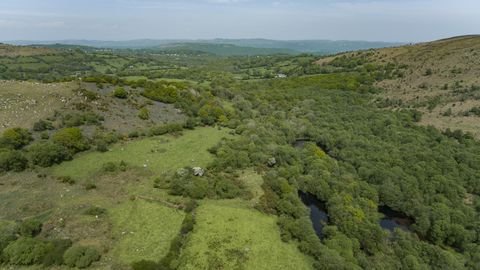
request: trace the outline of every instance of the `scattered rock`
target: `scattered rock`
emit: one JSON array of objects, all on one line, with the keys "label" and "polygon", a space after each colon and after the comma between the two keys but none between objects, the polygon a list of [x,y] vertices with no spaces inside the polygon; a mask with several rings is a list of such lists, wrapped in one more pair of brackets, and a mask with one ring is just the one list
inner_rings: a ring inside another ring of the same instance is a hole
[{"label": "scattered rock", "polygon": [[268,166],[271,167],[275,166],[277,162],[275,158],[273,157],[271,158],[269,158],[267,162]]},{"label": "scattered rock", "polygon": [[205,171],[205,170],[200,167],[194,167],[193,170],[193,174],[196,176],[200,176],[200,177],[204,175]]}]

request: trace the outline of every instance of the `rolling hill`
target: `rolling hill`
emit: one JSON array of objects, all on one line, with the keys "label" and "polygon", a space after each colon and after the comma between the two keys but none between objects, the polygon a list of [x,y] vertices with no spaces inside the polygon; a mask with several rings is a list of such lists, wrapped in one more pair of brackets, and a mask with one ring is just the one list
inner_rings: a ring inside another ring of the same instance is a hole
[{"label": "rolling hill", "polygon": [[361,69],[372,65],[381,66],[389,66],[395,69],[396,76],[376,83],[379,88],[384,89],[378,96],[380,102],[385,106],[394,109],[408,108],[417,110],[423,113],[420,123],[424,125],[432,125],[442,130],[449,128],[453,130],[459,129],[474,133],[475,137],[480,137],[480,36],[474,35],[457,37],[419,44],[349,53],[329,57],[319,60],[319,65],[327,65],[331,64],[348,68]]},{"label": "rolling hill", "polygon": [[[272,53],[277,53],[279,49],[281,53],[301,53],[331,54],[349,51],[377,48],[381,48],[402,45],[403,43],[360,41],[351,41],[341,40],[337,41],[329,40],[280,40],[258,39],[212,39],[190,40],[167,40],[145,39],[137,39],[139,40],[116,41],[82,40],[64,40],[44,41],[40,40],[32,41],[19,40],[5,42],[16,45],[25,45],[40,44],[49,45],[58,44],[82,46],[101,48],[118,49],[145,49],[163,47],[176,47],[180,46],[191,47],[196,47],[209,45],[216,49],[217,46],[224,47],[231,45],[241,47],[247,47],[254,52],[261,52],[261,54]],[[236,50],[244,52],[246,48]]]}]

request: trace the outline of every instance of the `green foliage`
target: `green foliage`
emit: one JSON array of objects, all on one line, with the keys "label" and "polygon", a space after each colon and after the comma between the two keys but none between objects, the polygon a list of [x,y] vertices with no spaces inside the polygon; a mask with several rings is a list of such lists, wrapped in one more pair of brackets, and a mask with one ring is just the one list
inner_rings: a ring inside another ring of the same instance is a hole
[{"label": "green foliage", "polygon": [[60,182],[72,185],[75,184],[76,181],[71,177],[69,176],[61,176],[57,177],[57,181],[58,179]]},{"label": "green foliage", "polygon": [[30,159],[34,165],[38,165],[44,167],[49,167],[55,164],[59,164],[63,161],[71,159],[71,153],[67,149],[67,148],[62,145],[49,141],[44,142],[38,142],[31,145],[28,149],[28,153]]},{"label": "green foliage", "polygon": [[56,239],[49,242],[49,243],[53,245],[53,247],[50,251],[46,253],[42,263],[46,266],[59,265],[65,264],[64,263],[64,259],[63,257],[66,250],[72,246],[72,241],[69,239]]},{"label": "green foliage", "polygon": [[89,149],[88,141],[83,137],[81,130],[78,128],[64,128],[53,135],[53,141],[63,146],[68,149],[71,153],[75,153]]},{"label": "green foliage", "polygon": [[8,224],[1,224],[0,222],[0,262],[1,264],[3,259],[2,252],[2,251],[11,243],[17,239],[16,231],[14,227],[12,226],[8,226]]},{"label": "green foliage", "polygon": [[118,87],[114,89],[112,93],[114,97],[121,99],[126,99],[128,96],[128,92],[124,89],[126,88],[120,87]]},{"label": "green foliage", "polygon": [[0,138],[0,148],[5,148],[20,149],[29,144],[33,139],[31,132],[26,129],[20,128],[10,128],[12,129],[7,129],[5,130]]},{"label": "green foliage", "polygon": [[34,219],[28,219],[21,222],[18,229],[19,234],[24,237],[33,237],[37,235],[41,232],[43,223],[38,220]]},{"label": "green foliage", "polygon": [[94,101],[98,99],[99,98],[98,94],[95,93],[86,89],[82,88],[81,89],[77,89],[76,91],[79,95],[83,96],[89,101]]},{"label": "green foliage", "polygon": [[174,103],[178,101],[179,97],[179,91],[185,88],[183,84],[170,83],[163,81],[157,82],[150,82],[146,83],[144,90],[142,93],[142,95],[150,99],[161,102],[168,103]]},{"label": "green foliage", "polygon": [[155,180],[155,187],[160,188],[168,188],[171,195],[178,195],[187,196],[193,199],[202,199],[206,197],[226,199],[231,199],[239,196],[244,193],[244,185],[235,176],[228,174],[208,174],[204,176],[194,176],[192,168],[183,168],[172,176],[167,176],[165,175]]},{"label": "green foliage", "polygon": [[29,265],[38,264],[42,263],[46,255],[54,248],[52,244],[33,238],[23,237],[11,243],[4,249],[3,253],[8,263],[16,265]]},{"label": "green foliage", "polygon": [[0,149],[0,172],[15,171],[19,172],[25,170],[28,164],[28,161],[20,151],[14,150],[4,149]]},{"label": "green foliage", "polygon": [[52,130],[54,129],[53,123],[49,121],[45,120],[40,120],[36,122],[35,122],[33,126],[33,130],[35,131],[39,131]]},{"label": "green foliage", "polygon": [[157,136],[166,134],[171,133],[179,132],[183,130],[183,126],[180,124],[166,124],[164,125],[158,126],[151,128],[149,132],[150,132],[151,135]]},{"label": "green foliage", "polygon": [[87,268],[94,262],[99,260],[101,256],[97,249],[92,247],[84,246],[75,246],[68,248],[63,256],[65,264],[71,267],[83,268]]},{"label": "green foliage", "polygon": [[150,118],[149,111],[148,109],[144,107],[145,108],[141,108],[138,113],[138,117],[143,120],[148,120]]},{"label": "green foliage", "polygon": [[88,215],[95,216],[99,216],[106,213],[108,211],[104,208],[103,208],[95,206],[91,206],[83,212],[85,213],[83,214]]},{"label": "green foliage", "polygon": [[80,113],[77,112],[73,113],[68,113],[62,116],[62,125],[66,127],[73,127],[85,125],[97,125],[102,121],[105,119],[103,117],[92,112],[88,112]]}]

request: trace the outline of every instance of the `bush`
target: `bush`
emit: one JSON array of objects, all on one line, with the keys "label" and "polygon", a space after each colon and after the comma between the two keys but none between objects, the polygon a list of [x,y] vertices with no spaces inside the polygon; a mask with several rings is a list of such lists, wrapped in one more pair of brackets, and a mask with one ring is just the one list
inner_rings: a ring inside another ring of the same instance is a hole
[{"label": "bush", "polygon": [[98,125],[100,122],[104,120],[104,117],[92,112],[86,112],[84,113],[70,113],[63,116],[62,121],[62,125],[68,127],[72,127],[86,125]]},{"label": "bush", "polygon": [[53,249],[53,245],[43,241],[37,239],[31,238],[27,238],[23,237],[11,243],[5,248],[3,252],[7,262],[11,264],[18,265],[29,265],[42,263],[47,253]]},{"label": "bush", "polygon": [[183,130],[183,129],[182,125],[178,124],[168,124],[164,125],[151,128],[150,131],[151,135],[160,136],[158,135],[163,135],[169,133],[178,132]]},{"label": "bush", "polygon": [[58,179],[56,180],[58,180],[63,183],[67,183],[71,185],[75,184],[75,180],[72,177],[68,176],[60,176],[56,178]]},{"label": "bush", "polygon": [[99,252],[95,248],[84,246],[75,246],[69,248],[65,253],[63,257],[65,264],[71,267],[84,268],[88,267],[94,262],[99,260],[101,256]]},{"label": "bush", "polygon": [[59,144],[48,141],[49,142],[39,142],[32,145],[28,149],[30,159],[34,165],[38,165],[44,167],[49,167],[55,164],[59,164],[63,161],[71,159],[71,155],[69,151],[63,146]]},{"label": "bush", "polygon": [[96,150],[100,152],[107,152],[108,150],[108,145],[104,140],[100,140],[96,142],[95,145]]},{"label": "bush", "polygon": [[28,161],[21,152],[14,150],[4,149],[0,149],[0,172],[15,171],[20,172],[18,171],[22,171],[27,168],[28,162]]},{"label": "bush", "polygon": [[86,181],[84,185],[85,189],[85,190],[90,191],[88,190],[96,189],[97,187],[96,185],[93,181],[89,180],[87,181]]},{"label": "bush", "polygon": [[29,219],[22,221],[22,222],[19,226],[18,231],[21,236],[28,237],[33,237],[37,235],[41,232],[42,228],[42,223],[39,221],[35,219]]},{"label": "bush", "polygon": [[116,87],[118,88],[114,89],[113,94],[114,97],[122,99],[126,99],[128,96],[128,92],[122,87]]},{"label": "bush", "polygon": [[43,260],[43,265],[47,266],[58,265],[62,265],[64,262],[63,256],[66,250],[72,246],[72,241],[69,239],[56,239],[58,240],[54,240],[50,241],[53,247],[45,256]]},{"label": "bush", "polygon": [[36,131],[42,131],[49,130],[53,130],[54,128],[53,124],[50,121],[40,120],[36,122],[35,122],[33,126],[33,130]]},{"label": "bush", "polygon": [[53,141],[65,147],[73,153],[75,153],[89,149],[88,143],[82,134],[80,128],[64,128],[53,135]]},{"label": "bush", "polygon": [[89,208],[84,211],[84,213],[85,215],[98,216],[106,213],[108,211],[105,209],[100,207],[94,206],[90,206]]},{"label": "bush", "polygon": [[32,134],[27,129],[19,128],[12,128],[4,131],[2,137],[0,137],[0,147],[7,148],[20,149],[26,145],[28,145],[33,139]]},{"label": "bush", "polygon": [[168,84],[164,82],[159,82],[155,83],[150,83],[146,86],[144,91],[143,91],[142,95],[150,99],[161,102],[170,103],[175,103],[179,98],[179,94],[176,86],[172,84]]},{"label": "bush", "polygon": [[149,112],[147,108],[144,107],[139,110],[138,117],[143,120],[148,120],[150,116],[149,117]]},{"label": "bush", "polygon": [[16,233],[15,229],[7,226],[4,226],[0,227],[0,265],[2,261],[2,250],[6,247],[11,243],[17,239]]}]

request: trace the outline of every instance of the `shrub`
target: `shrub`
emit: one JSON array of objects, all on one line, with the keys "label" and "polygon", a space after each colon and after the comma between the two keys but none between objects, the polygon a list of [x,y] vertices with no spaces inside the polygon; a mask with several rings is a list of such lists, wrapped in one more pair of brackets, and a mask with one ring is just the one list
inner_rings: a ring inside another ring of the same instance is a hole
[{"label": "shrub", "polygon": [[156,136],[163,135],[169,133],[178,132],[183,130],[183,129],[182,125],[178,124],[167,124],[165,125],[159,126],[151,128],[150,131],[151,134]]},{"label": "shrub", "polygon": [[100,122],[104,120],[104,117],[92,112],[87,112],[83,113],[70,113],[63,116],[62,120],[62,124],[67,127],[72,127],[86,125],[96,125],[100,123]]},{"label": "shrub", "polygon": [[63,183],[67,183],[71,185],[75,184],[75,180],[72,177],[68,176],[60,176],[56,178],[58,179],[56,180],[58,180]]},{"label": "shrub", "polygon": [[126,99],[128,96],[128,92],[122,87],[118,87],[113,90],[113,96],[117,98],[124,99]]},{"label": "shrub", "polygon": [[7,262],[11,264],[18,265],[28,265],[37,264],[41,263],[48,252],[53,249],[52,244],[33,238],[22,237],[15,241],[11,243],[5,248],[3,252]]},{"label": "shrub", "polygon": [[104,163],[102,167],[102,170],[106,172],[114,172],[118,170],[118,167],[116,163],[114,162],[106,162],[108,163]]},{"label": "shrub", "polygon": [[41,232],[42,228],[42,223],[39,221],[35,219],[29,219],[22,221],[20,225],[19,226],[18,231],[21,236],[28,237],[33,237],[37,235]]},{"label": "shrub", "polygon": [[103,208],[95,206],[90,206],[89,208],[84,211],[84,213],[85,215],[98,216],[106,213],[107,210]]},{"label": "shrub", "polygon": [[69,248],[65,253],[63,257],[65,264],[71,267],[84,268],[88,267],[94,262],[99,260],[101,256],[99,252],[95,248],[84,246],[75,246]]},{"label": "shrub", "polygon": [[33,126],[33,130],[36,131],[42,131],[49,130],[53,130],[54,128],[53,124],[50,121],[40,120],[36,122],[35,122]]},{"label": "shrub", "polygon": [[63,146],[59,144],[48,141],[49,142],[39,142],[31,145],[28,149],[29,156],[33,164],[38,165],[44,167],[49,167],[55,164],[59,164],[63,161],[71,159],[71,155],[69,151]]},{"label": "shrub", "polygon": [[147,108],[144,107],[139,110],[138,117],[143,120],[148,120],[150,116],[149,117],[149,112]]},{"label": "shrub", "polygon": [[3,149],[0,149],[0,172],[15,171],[22,171],[26,168],[28,164],[28,160],[26,159],[22,153],[16,150]]},{"label": "shrub", "polygon": [[0,226],[0,265],[2,261],[2,250],[6,247],[12,242],[16,240],[17,238],[16,234],[15,229],[6,226],[2,226],[1,228]]},{"label": "shrub", "polygon": [[43,260],[43,265],[47,266],[58,265],[62,265],[64,262],[63,256],[66,250],[72,246],[72,241],[69,239],[56,239],[49,242],[51,243],[53,247],[45,256]]},{"label": "shrub", "polygon": [[86,150],[90,147],[89,146],[86,140],[83,136],[80,129],[78,128],[64,128],[53,135],[53,141],[65,147],[74,153]]},{"label": "shrub", "polygon": [[27,129],[19,128],[12,128],[4,131],[2,137],[0,137],[0,147],[18,149],[20,149],[26,145],[28,145],[33,139],[32,134]]},{"label": "shrub", "polygon": [[87,181],[86,181],[84,185],[85,189],[85,190],[89,191],[88,190],[96,189],[97,187],[95,183],[93,181],[89,180]]},{"label": "shrub", "polygon": [[156,83],[151,83],[146,86],[144,91],[143,91],[142,95],[150,99],[161,102],[170,103],[175,103],[179,98],[179,94],[176,86],[167,84],[160,82]]},{"label": "shrub", "polygon": [[87,98],[88,101],[93,101],[98,99],[99,98],[97,94],[94,92],[90,91],[86,89],[76,89],[77,93]]},{"label": "shrub", "polygon": [[95,143],[95,147],[97,151],[102,152],[107,152],[108,150],[108,144],[103,140],[99,140]]}]

